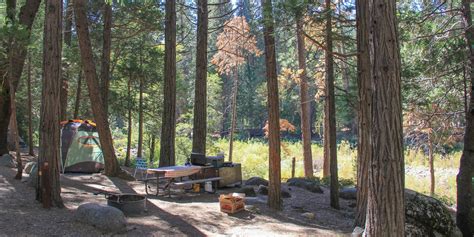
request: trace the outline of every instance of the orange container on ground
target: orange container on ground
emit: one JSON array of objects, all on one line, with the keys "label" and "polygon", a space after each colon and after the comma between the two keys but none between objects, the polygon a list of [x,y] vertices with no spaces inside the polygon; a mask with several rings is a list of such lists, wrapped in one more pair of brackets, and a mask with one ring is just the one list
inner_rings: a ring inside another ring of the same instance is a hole
[{"label": "orange container on ground", "polygon": [[240,196],[241,195],[225,194],[221,194],[219,198],[220,208],[221,211],[227,213],[231,214],[236,213],[245,209],[244,197]]}]

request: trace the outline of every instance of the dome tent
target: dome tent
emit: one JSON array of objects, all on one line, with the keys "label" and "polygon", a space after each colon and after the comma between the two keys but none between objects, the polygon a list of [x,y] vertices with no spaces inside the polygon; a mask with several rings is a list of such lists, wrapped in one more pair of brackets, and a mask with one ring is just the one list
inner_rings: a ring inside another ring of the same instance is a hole
[{"label": "dome tent", "polygon": [[63,172],[74,172],[93,173],[98,172],[104,169],[104,158],[100,144],[99,137],[96,127],[96,124],[88,120],[70,120],[61,122],[62,127],[61,132],[61,168]]}]

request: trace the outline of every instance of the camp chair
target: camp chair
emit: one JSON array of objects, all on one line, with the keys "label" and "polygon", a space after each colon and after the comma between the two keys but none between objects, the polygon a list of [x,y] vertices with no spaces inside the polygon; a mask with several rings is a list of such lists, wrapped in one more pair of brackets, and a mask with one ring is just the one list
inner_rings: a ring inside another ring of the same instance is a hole
[{"label": "camp chair", "polygon": [[[148,171],[148,165],[145,159],[141,157],[137,157],[135,161],[135,168],[134,175],[132,175],[136,178],[137,169],[138,170],[140,170],[142,175],[142,179],[146,179],[148,178],[148,174],[147,169]],[[144,174],[145,172],[145,176],[144,178]]]}]

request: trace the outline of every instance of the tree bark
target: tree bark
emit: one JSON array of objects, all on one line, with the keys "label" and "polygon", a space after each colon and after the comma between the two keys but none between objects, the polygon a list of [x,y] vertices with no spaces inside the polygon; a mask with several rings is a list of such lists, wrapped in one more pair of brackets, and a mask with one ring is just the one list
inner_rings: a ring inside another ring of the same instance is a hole
[{"label": "tree bark", "polygon": [[[469,105],[469,110],[466,116],[466,125],[464,139],[464,147],[460,162],[459,172],[457,175],[457,210],[456,219],[457,225],[463,234],[463,236],[472,236],[474,233],[474,216],[472,216],[473,210],[473,198],[472,181],[474,166],[474,87],[471,86]],[[470,80],[471,85],[474,85],[474,29],[472,24],[471,1],[467,0],[462,0],[462,7],[465,29],[465,35],[468,54],[467,63],[469,72],[467,75],[468,80]]]},{"label": "tree bark", "polygon": [[205,154],[206,150],[207,122],[207,64],[208,28],[208,11],[207,0],[198,0],[198,6],[197,10],[198,18],[196,52],[196,69],[195,92],[194,114],[193,125],[193,144],[192,151],[196,153]]},{"label": "tree bark", "polygon": [[[435,195],[435,179],[434,160],[433,147],[432,132],[429,132],[428,135],[428,143],[429,161],[430,179],[430,195],[433,196]],[[431,129],[431,126],[430,127]]]},{"label": "tree bark", "polygon": [[[68,79],[69,77],[69,65],[66,63],[64,63],[64,70],[62,74],[62,80],[60,96],[60,105],[61,103],[60,112],[60,120],[63,121],[67,120],[67,107],[69,87]],[[66,12],[64,20],[65,22],[65,28],[63,33],[64,35],[64,42],[67,47],[71,47],[72,32],[72,1],[68,0],[66,3]]]},{"label": "tree bark", "polygon": [[[31,28],[40,4],[41,0],[27,0],[24,6],[20,10],[18,17],[18,22],[26,29],[27,35],[26,40],[18,40],[14,37],[9,44],[8,55],[12,57],[5,60],[8,60],[5,62],[0,62],[0,65],[5,65],[4,67],[0,67],[0,73],[1,77],[0,97],[0,154],[4,154],[8,153],[8,146],[7,142],[8,132],[8,127],[10,120],[11,111],[10,98],[10,89],[8,81],[8,77],[12,77],[15,90],[18,86],[27,52],[27,43],[29,40],[31,33]],[[13,11],[10,11],[11,18],[14,18],[16,1],[7,1],[7,9],[11,9],[13,6]]]},{"label": "tree bark", "polygon": [[28,139],[29,155],[34,156],[35,156],[34,150],[33,137],[33,131],[32,112],[32,103],[31,84],[31,56],[28,56],[28,65],[27,84],[28,104]]},{"label": "tree bark", "polygon": [[96,95],[101,95],[99,88],[99,83],[94,63],[91,43],[88,30],[88,25],[86,11],[86,0],[74,0],[74,12],[81,56],[81,62],[88,88],[92,110],[97,126],[101,147],[103,151],[105,163],[105,174],[108,176],[118,176],[121,172],[114,150],[112,137],[107,118],[107,115],[102,101],[102,97]]},{"label": "tree bark", "polygon": [[368,193],[368,176],[369,162],[372,156],[371,132],[372,130],[372,106],[371,102],[372,94],[371,80],[372,76],[371,65],[373,62],[373,56],[369,51],[369,28],[370,13],[368,7],[368,0],[357,0],[356,9],[357,33],[357,64],[358,86],[358,133],[357,178],[356,216],[354,225],[361,227],[365,225]]},{"label": "tree bark", "polygon": [[125,161],[125,166],[129,167],[130,166],[131,152],[132,132],[132,101],[131,92],[132,76],[132,72],[130,71],[128,84],[127,89],[128,110],[128,121],[127,140],[127,145]]},{"label": "tree bark", "polygon": [[261,0],[263,19],[264,17],[264,32],[265,54],[268,100],[268,120],[269,128],[268,132],[269,146],[269,183],[268,204],[270,208],[277,210],[281,210],[282,206],[281,193],[281,163],[280,136],[279,111],[279,102],[277,74],[274,29],[274,23],[272,11],[272,4],[271,0]]},{"label": "tree bark", "polygon": [[81,101],[82,82],[82,70],[81,70],[78,75],[78,79],[76,93],[76,97],[74,111],[73,119],[78,119],[79,117],[79,113]]},{"label": "tree bark", "polygon": [[37,190],[38,196],[43,204],[43,207],[48,208],[53,206],[60,207],[64,207],[60,194],[61,190],[59,176],[60,120],[59,122],[60,108],[61,66],[62,34],[62,14],[63,6],[61,0],[46,0],[45,7],[44,39],[43,48],[43,80],[40,125],[40,140],[38,164],[41,171],[38,176],[40,185]]},{"label": "tree bark", "polygon": [[[22,176],[23,167],[21,157],[21,155],[19,143],[19,134],[17,122],[16,103],[16,93],[10,93],[11,101],[11,112],[12,110],[11,117],[10,126],[11,132],[13,139],[16,153],[17,167],[17,173],[15,177],[15,179],[21,180]],[[14,87],[12,82],[13,81],[9,80],[9,84],[11,92],[12,91],[14,91]]]},{"label": "tree bark", "polygon": [[339,186],[338,179],[337,156],[336,131],[336,116],[335,103],[334,80],[334,64],[333,53],[332,30],[332,15],[331,0],[326,0],[326,46],[327,48],[325,56],[326,78],[326,107],[326,117],[325,115],[328,130],[326,134],[328,143],[327,151],[330,162],[330,206],[338,210],[340,208],[339,201]]},{"label": "tree bark", "polygon": [[140,75],[139,84],[139,117],[138,136],[138,141],[137,156],[139,157],[143,157],[143,89],[144,85],[143,78],[143,74]]},{"label": "tree bark", "polygon": [[369,58],[373,58],[370,65],[372,71],[371,88],[373,88],[371,99],[372,106],[372,130],[371,134],[372,150],[372,156],[368,167],[368,197],[365,230],[365,236],[404,236],[405,225],[404,186],[404,166],[401,95],[400,58],[396,17],[396,0],[369,0],[367,5],[359,6],[368,10],[364,22],[370,22],[368,29],[368,42],[363,42],[369,45]]},{"label": "tree bark", "polygon": [[234,83],[232,91],[232,108],[231,125],[229,139],[229,162],[232,162],[233,154],[233,143],[236,126],[237,108],[237,97],[239,84],[239,80],[238,69],[236,68],[233,73],[234,77]]},{"label": "tree bark", "polygon": [[104,26],[103,31],[103,42],[101,64],[101,72],[100,76],[101,80],[101,91],[103,106],[106,116],[108,116],[108,99],[110,80],[110,66],[111,44],[111,39],[112,17],[112,3],[104,2],[103,11]]},{"label": "tree bark", "polygon": [[301,14],[297,18],[296,30],[297,34],[297,41],[298,59],[299,69],[302,70],[299,78],[300,80],[300,98],[301,126],[303,145],[304,169],[304,173],[306,178],[313,177],[313,168],[311,142],[311,123],[310,119],[311,105],[311,100],[309,96],[308,87],[307,77],[306,72],[306,53],[304,36],[303,31],[303,20]]},{"label": "tree bark", "polygon": [[150,153],[149,160],[150,160],[150,164],[153,166],[154,159],[155,155],[155,150],[156,138],[154,134],[152,134],[151,137]]},{"label": "tree bark", "polygon": [[176,120],[176,5],[175,1],[171,0],[166,0],[165,9],[165,54],[164,77],[164,83],[163,90],[164,100],[162,122],[162,130],[160,142],[160,160],[159,165],[160,167],[167,166],[171,166],[175,164],[175,142]]}]

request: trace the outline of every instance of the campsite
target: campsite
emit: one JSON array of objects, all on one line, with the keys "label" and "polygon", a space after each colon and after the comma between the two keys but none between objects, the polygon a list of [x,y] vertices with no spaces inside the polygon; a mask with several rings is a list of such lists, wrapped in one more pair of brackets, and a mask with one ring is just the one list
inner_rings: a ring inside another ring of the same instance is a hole
[{"label": "campsite", "polygon": [[474,236],[474,29],[472,19],[473,0],[154,0],[140,1],[98,0],[7,0],[0,3],[0,236],[349,236],[353,237],[406,236]]}]

